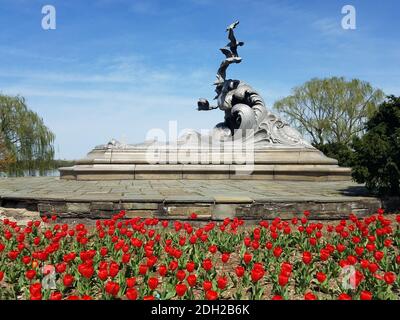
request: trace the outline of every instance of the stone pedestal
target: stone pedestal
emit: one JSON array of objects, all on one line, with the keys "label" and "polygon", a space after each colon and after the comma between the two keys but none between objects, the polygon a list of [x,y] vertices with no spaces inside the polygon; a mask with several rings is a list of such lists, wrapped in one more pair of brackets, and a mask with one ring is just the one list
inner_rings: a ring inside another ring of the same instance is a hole
[{"label": "stone pedestal", "polygon": [[101,146],[94,149],[83,159],[78,161],[76,165],[69,167],[59,168],[61,178],[73,180],[149,180],[153,179],[196,180],[224,179],[245,180],[282,180],[315,181],[342,181],[350,180],[350,168],[342,168],[337,165],[337,160],[326,157],[319,150],[312,148],[260,148],[251,153],[251,159],[243,159],[239,161],[230,153],[224,152],[218,149],[208,151],[191,149],[191,159],[196,159],[196,163],[190,163],[184,151],[168,148],[162,151],[160,158],[165,160],[157,163],[149,163],[147,146],[136,146],[114,147]]}]

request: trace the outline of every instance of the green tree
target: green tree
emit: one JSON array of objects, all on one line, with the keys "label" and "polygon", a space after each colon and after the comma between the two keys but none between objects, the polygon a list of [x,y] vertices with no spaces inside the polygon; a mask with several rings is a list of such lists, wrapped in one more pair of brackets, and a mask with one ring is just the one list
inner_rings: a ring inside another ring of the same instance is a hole
[{"label": "green tree", "polygon": [[42,119],[34,112],[28,109],[25,103],[25,99],[19,96],[13,97],[0,94],[0,136],[3,147],[3,154],[7,154],[7,159],[12,159],[11,163],[7,163],[7,172],[19,175],[26,171],[30,171],[38,170],[42,172],[49,168],[54,156],[54,149],[53,147],[54,135],[44,124]]},{"label": "green tree", "polygon": [[5,144],[4,139],[0,134],[0,172],[3,172],[7,170],[10,164],[14,163],[15,161],[15,159],[13,158]]},{"label": "green tree", "polygon": [[349,146],[343,143],[325,143],[327,144],[316,146],[316,147],[328,157],[334,158],[334,159],[338,160],[338,164],[341,166],[346,167],[351,167],[354,165],[355,157],[353,149]]},{"label": "green tree", "polygon": [[384,195],[400,195],[400,97],[389,96],[387,100],[379,106],[378,112],[369,120],[366,126],[367,133],[361,138],[355,138],[353,144],[355,152],[355,164],[352,175],[358,183],[366,183],[367,188],[376,193]]},{"label": "green tree", "polygon": [[313,79],[298,87],[294,88],[291,95],[278,101],[274,105],[275,109],[286,117],[290,124],[296,127],[302,133],[309,136],[313,145],[317,147],[327,144],[349,145],[353,137],[361,135],[364,131],[365,122],[375,113],[378,104],[383,101],[384,95],[382,91],[374,88],[367,82],[356,79],[347,81],[343,78],[333,77],[324,79]]}]

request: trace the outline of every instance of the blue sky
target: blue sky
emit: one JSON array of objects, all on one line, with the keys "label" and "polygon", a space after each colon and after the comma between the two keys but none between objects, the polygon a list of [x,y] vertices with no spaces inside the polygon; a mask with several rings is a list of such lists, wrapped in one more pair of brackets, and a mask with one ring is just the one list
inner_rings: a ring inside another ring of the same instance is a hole
[{"label": "blue sky", "polygon": [[[400,95],[400,45],[398,33],[400,29],[400,2],[396,0],[299,1],[285,0],[105,0],[70,1],[0,0],[0,93],[24,96],[30,108],[39,113],[56,136],[57,158],[80,159],[95,145],[106,143],[112,138],[131,143],[144,141],[147,131],[153,128],[167,129],[169,120],[177,120],[179,130],[186,128],[203,129],[212,127],[223,119],[222,111],[196,112],[196,100],[202,96],[211,100],[214,96],[212,83],[223,56],[218,49],[226,44],[225,27],[236,19],[241,21],[236,33],[238,38],[246,43],[239,50],[243,63],[229,67],[228,76],[246,81],[262,94],[269,107],[278,99],[289,94],[292,88],[314,77],[344,76],[368,81],[388,94]],[[44,31],[41,27],[42,7],[48,4],[54,5],[57,13],[57,29]],[[341,8],[350,3],[356,8],[357,30],[341,29]]]}]

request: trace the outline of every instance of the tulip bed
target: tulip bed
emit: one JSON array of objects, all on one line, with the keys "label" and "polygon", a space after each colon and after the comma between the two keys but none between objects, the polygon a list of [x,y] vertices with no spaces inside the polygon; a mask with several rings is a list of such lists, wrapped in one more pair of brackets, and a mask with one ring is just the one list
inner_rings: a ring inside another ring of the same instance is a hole
[{"label": "tulip bed", "polygon": [[343,300],[400,299],[400,257],[399,253],[400,233],[400,215],[387,215],[380,209],[375,215],[361,219],[350,213],[349,219],[331,223],[308,221],[309,211],[290,221],[283,221],[278,218],[272,221],[262,221],[257,225],[247,226],[240,219],[226,219],[220,223],[208,222],[199,223],[196,214],[191,215],[192,221],[180,222],[171,222],[154,219],[126,219],[123,211],[106,220],[97,221],[95,227],[57,223],[57,216],[45,217],[41,220],[29,222],[27,226],[20,226],[6,219],[0,221],[0,299],[58,300],[63,299],[291,299],[339,299]]}]

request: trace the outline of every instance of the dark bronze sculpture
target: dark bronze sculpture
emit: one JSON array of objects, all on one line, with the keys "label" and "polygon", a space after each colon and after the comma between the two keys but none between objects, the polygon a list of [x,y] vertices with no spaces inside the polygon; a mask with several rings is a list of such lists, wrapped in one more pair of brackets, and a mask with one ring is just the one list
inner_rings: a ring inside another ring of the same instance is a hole
[{"label": "dark bronze sculpture", "polygon": [[215,87],[217,106],[211,106],[207,99],[201,98],[198,102],[198,111],[207,111],[219,108],[225,112],[225,117],[224,122],[218,124],[214,129],[213,137],[226,139],[228,137],[233,137],[238,130],[245,136],[251,135],[255,142],[255,147],[271,146],[272,145],[293,146],[300,145],[304,147],[311,147],[311,145],[301,137],[300,133],[281,120],[279,117],[268,111],[262,98],[252,87],[240,80],[226,79],[226,69],[233,63],[240,63],[243,59],[238,55],[237,48],[245,43],[237,41],[234,32],[234,30],[239,23],[238,20],[227,27],[228,37],[230,41],[225,48],[220,49],[225,56],[225,58],[221,63],[216,76]]}]

